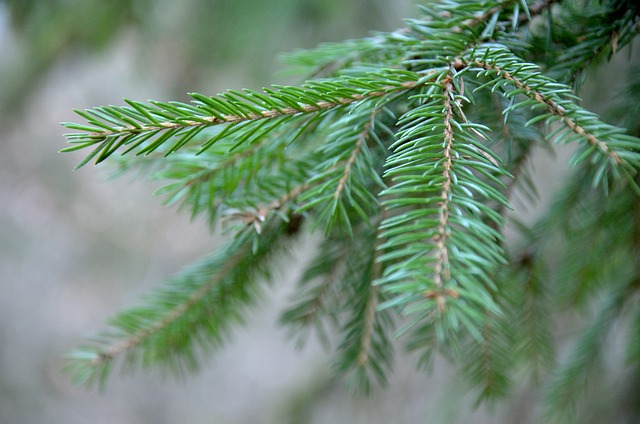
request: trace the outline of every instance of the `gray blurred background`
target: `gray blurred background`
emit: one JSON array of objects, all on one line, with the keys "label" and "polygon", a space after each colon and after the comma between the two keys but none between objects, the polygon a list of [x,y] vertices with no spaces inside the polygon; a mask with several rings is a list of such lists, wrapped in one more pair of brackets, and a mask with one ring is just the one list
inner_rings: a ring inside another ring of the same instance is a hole
[{"label": "gray blurred background", "polygon": [[[287,275],[296,270],[296,263],[283,265],[282,285],[276,285],[227,346],[207,361],[201,372],[180,382],[152,374],[113,375],[104,393],[75,388],[60,371],[64,353],[97,329],[119,308],[135,303],[138,296],[217,244],[205,224],[161,205],[151,192],[158,186],[127,176],[111,181],[106,170],[89,166],[75,172],[71,170],[84,154],[57,154],[64,145],[62,121],[77,120],[70,109],[122,103],[122,98],[187,101],[186,92],[216,93],[228,88],[256,88],[273,83],[296,83],[297,79],[279,74],[278,53],[312,47],[320,42],[367,36],[370,30],[392,30],[402,26],[402,18],[417,13],[411,0],[137,0],[0,0],[0,295],[0,424],[77,423],[377,423],[496,422],[527,422],[526,406],[533,400],[524,388],[510,404],[488,416],[486,409],[473,409],[473,395],[460,400],[458,376],[438,360],[432,374],[414,371],[413,360],[401,355],[389,389],[376,391],[371,398],[352,397],[340,381],[330,378],[329,355],[312,340],[300,351],[276,325],[278,308],[290,288]],[[556,159],[544,158],[552,166]]]}]

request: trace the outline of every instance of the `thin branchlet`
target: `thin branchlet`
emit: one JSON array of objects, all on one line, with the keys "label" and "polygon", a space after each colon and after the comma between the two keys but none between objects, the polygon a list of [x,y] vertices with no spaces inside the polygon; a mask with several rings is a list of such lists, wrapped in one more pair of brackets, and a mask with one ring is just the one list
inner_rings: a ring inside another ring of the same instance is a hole
[{"label": "thin branchlet", "polygon": [[373,335],[375,331],[374,328],[376,309],[378,304],[379,286],[372,286],[369,291],[369,295],[366,303],[363,326],[364,324],[364,331],[361,340],[357,360],[359,366],[366,367],[370,359],[370,353]]},{"label": "thin branchlet", "polygon": [[198,117],[198,120],[181,119],[177,121],[167,121],[144,125],[115,127],[111,130],[107,129],[86,134],[87,139],[99,140],[114,137],[123,137],[127,135],[153,131],[227,124],[235,124],[248,121],[255,121],[265,119],[273,119],[285,116],[290,116],[333,109],[337,107],[344,106],[370,98],[381,97],[393,92],[413,89],[418,85],[419,81],[405,81],[397,86],[389,86],[377,91],[373,91],[363,94],[354,94],[348,97],[338,98],[334,101],[319,101],[312,104],[301,104],[296,107],[281,107],[277,109],[269,109],[258,112],[248,112],[240,114],[231,114],[216,116],[206,116]]},{"label": "thin branchlet", "polygon": [[342,263],[336,261],[320,284],[317,293],[302,317],[301,316],[301,321],[306,325],[312,322],[319,317],[322,312],[324,312],[327,306],[331,292],[342,270]]},{"label": "thin branchlet", "polygon": [[566,113],[566,109],[555,101],[553,98],[547,97],[507,71],[495,64],[475,59],[466,65],[475,66],[498,73],[503,78],[509,81],[526,95],[530,98],[544,105],[549,112],[559,117],[573,132],[586,139],[588,143],[592,145],[614,161],[618,165],[624,163],[618,154],[610,149],[608,145],[589,132]]},{"label": "thin branchlet", "polygon": [[119,342],[111,345],[102,350],[91,362],[91,366],[96,367],[113,360],[122,355],[136,348],[147,340],[151,336],[163,330],[186,314],[189,310],[195,306],[213,290],[217,285],[221,283],[227,274],[237,266],[247,253],[245,250],[241,250],[228,260],[218,273],[208,282],[204,284],[183,301],[177,304],[163,316],[152,324],[123,339]]},{"label": "thin branchlet", "polygon": [[314,185],[306,182],[296,186],[281,196],[255,209],[241,210],[242,211],[232,210],[226,214],[226,219],[235,219],[241,221],[247,226],[253,226],[259,235],[262,231],[262,226],[269,214],[280,210],[293,201],[300,195]]},{"label": "thin branchlet", "polygon": [[273,211],[280,210],[283,206],[292,201],[305,191],[309,189],[310,185],[307,183],[303,183],[296,186],[283,195],[264,206],[259,209],[260,213],[264,216]]},{"label": "thin branchlet", "polygon": [[352,168],[357,159],[358,155],[361,151],[364,144],[368,136],[371,126],[376,114],[380,111],[376,108],[370,115],[369,119],[362,130],[359,134],[353,149],[349,157],[345,162],[343,174],[339,181],[335,192],[334,193],[334,199],[338,200],[341,196],[345,186],[351,174]]},{"label": "thin branchlet", "polygon": [[[357,360],[358,365],[362,367],[366,367],[370,360],[370,351],[373,338],[375,331],[374,327],[378,304],[379,304],[380,287],[373,285],[369,287],[367,303],[365,308],[364,325],[364,333],[361,340]],[[381,237],[376,237],[376,245],[374,249],[374,254],[372,266],[372,274],[371,282],[382,276],[382,264],[377,260],[380,254],[380,249],[378,248],[382,241]]]},{"label": "thin branchlet", "polygon": [[491,369],[491,365],[493,358],[491,352],[490,335],[491,329],[488,321],[483,324],[482,335],[483,335],[481,347],[481,357],[483,372],[483,376],[485,379],[484,383],[485,387],[491,387],[493,384],[492,380],[493,374]]},{"label": "thin branchlet", "polygon": [[445,115],[444,122],[444,132],[443,169],[442,176],[443,180],[438,215],[438,222],[436,242],[436,261],[434,269],[434,280],[437,292],[436,297],[438,308],[441,313],[445,307],[444,288],[445,284],[450,278],[449,253],[447,245],[447,240],[449,228],[450,200],[452,179],[451,170],[453,162],[452,151],[454,140],[454,133],[452,125],[454,114],[452,99],[454,87],[451,78],[447,77],[442,82],[444,102],[443,106]]}]

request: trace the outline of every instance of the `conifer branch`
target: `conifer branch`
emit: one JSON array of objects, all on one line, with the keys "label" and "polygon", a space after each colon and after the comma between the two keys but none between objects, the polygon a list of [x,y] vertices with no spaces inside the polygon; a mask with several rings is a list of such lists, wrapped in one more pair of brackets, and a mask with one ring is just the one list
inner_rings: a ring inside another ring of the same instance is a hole
[{"label": "conifer branch", "polygon": [[377,196],[377,190],[385,185],[379,174],[380,165],[375,162],[374,157],[383,153],[386,148],[380,141],[380,137],[374,129],[374,123],[381,129],[386,128],[384,121],[375,119],[384,109],[388,101],[364,101],[346,115],[332,124],[326,147],[321,150],[321,161],[316,165],[309,183],[311,187],[301,198],[302,206],[298,212],[305,211],[320,205],[319,214],[325,222],[325,233],[329,233],[334,227],[340,227],[352,235],[353,221],[360,219],[369,220],[369,217],[376,214],[379,208]]},{"label": "conifer branch", "polygon": [[577,123],[574,119],[567,115],[567,110],[551,97],[545,96],[539,91],[534,89],[526,83],[494,63],[490,63],[478,60],[467,63],[467,66],[474,66],[482,68],[489,71],[494,71],[506,80],[510,81],[513,85],[522,91],[528,97],[545,106],[548,111],[554,115],[558,116],[571,130],[588,141],[588,143],[595,147],[619,165],[624,162],[615,151],[612,151],[606,143],[600,140],[593,134]]},{"label": "conifer branch", "polygon": [[348,378],[353,388],[360,392],[368,393],[374,380],[382,384],[386,383],[386,371],[390,368],[393,351],[393,344],[391,340],[391,332],[394,326],[389,310],[379,310],[379,304],[385,297],[380,287],[372,283],[382,274],[382,264],[378,260],[380,240],[377,236],[379,232],[375,224],[372,228],[367,225],[359,228],[362,239],[358,242],[359,250],[352,252],[346,263],[342,292],[348,296],[340,303],[348,307],[348,317],[342,329],[344,339],[340,346],[341,360],[337,364],[341,370],[349,372]]},{"label": "conifer branch", "polygon": [[516,319],[521,325],[522,329],[517,346],[519,353],[531,361],[531,367],[535,377],[543,370],[548,370],[553,362],[553,352],[551,336],[551,323],[549,311],[551,291],[544,283],[544,276],[538,275],[542,272],[533,268],[541,265],[530,256],[525,256],[519,259],[521,270],[524,274],[523,281],[520,285],[522,294],[520,303],[515,305],[517,314]]},{"label": "conifer branch", "polygon": [[491,328],[489,322],[492,317],[487,317],[487,321],[483,326],[482,331],[481,354],[481,366],[484,380],[482,384],[486,391],[491,392],[495,383],[493,377],[492,368],[493,356],[491,353]]},{"label": "conifer branch", "polygon": [[[441,83],[443,88],[444,118],[444,141],[442,182],[442,190],[440,194],[440,204],[438,214],[438,226],[435,237],[436,247],[436,262],[434,270],[434,280],[438,293],[435,295],[437,300],[438,310],[442,313],[445,308],[444,285],[450,278],[450,273],[449,256],[447,244],[447,239],[449,231],[449,222],[451,190],[452,178],[451,174],[452,160],[452,149],[454,141],[454,136],[452,124],[454,113],[451,101],[454,88],[450,77],[446,77]],[[430,293],[428,291],[425,296],[429,297]]]},{"label": "conifer branch", "polygon": [[[308,325],[313,321],[319,319],[319,315],[326,312],[327,306],[332,289],[338,278],[341,268],[342,263],[335,261],[334,264],[326,275],[316,287],[315,286],[314,296],[308,304],[303,314],[296,318],[302,321],[304,325]],[[283,318],[284,321],[288,321],[288,318]]]},{"label": "conifer branch", "polygon": [[559,8],[558,12],[555,17],[557,27],[565,27],[569,30],[563,35],[549,31],[539,37],[545,42],[551,45],[547,54],[548,72],[559,80],[570,83],[578,89],[586,79],[589,68],[612,58],[625,46],[631,43],[640,31],[640,11],[633,0],[618,0],[620,1],[600,2],[592,6]]},{"label": "conifer branch", "polygon": [[220,284],[230,271],[234,269],[249,252],[249,250],[241,250],[224,263],[219,271],[213,275],[209,282],[202,285],[188,297],[179,303],[175,305],[162,316],[153,322],[147,324],[141,329],[118,342],[98,351],[97,355],[89,363],[90,366],[96,369],[108,362],[110,362],[132,350],[137,348],[151,336],[163,330],[185,315],[190,309],[199,304],[214,288]]},{"label": "conifer branch", "polygon": [[[313,104],[300,104],[296,107],[289,106],[276,109],[272,109],[255,112],[248,112],[241,114],[218,115],[212,116],[202,116],[197,120],[181,119],[177,122],[173,121],[158,122],[146,125],[133,125],[121,127],[116,127],[90,133],[85,136],[95,139],[105,139],[109,137],[120,137],[132,134],[143,132],[191,127],[207,126],[225,124],[235,124],[247,121],[255,121],[265,119],[273,119],[285,116],[316,112],[350,104],[371,97],[379,97],[389,93],[385,91],[377,91],[364,94],[355,94],[349,97],[338,98],[334,101],[319,101]],[[410,83],[406,83],[406,89],[414,88],[414,84]],[[394,87],[386,87],[391,89]]]},{"label": "conifer branch", "polygon": [[222,269],[207,283],[202,286],[183,301],[175,305],[163,316],[151,324],[120,341],[102,350],[89,364],[95,368],[106,362],[111,361],[131,350],[136,348],[153,334],[162,330],[182,317],[192,308],[196,305],[216,286],[221,282],[227,273],[237,266],[242,257],[248,253],[243,251],[238,253],[225,263]]},{"label": "conifer branch", "polygon": [[602,366],[600,362],[604,353],[606,344],[605,340],[610,333],[611,326],[616,322],[616,318],[623,312],[625,306],[629,300],[630,288],[614,288],[613,292],[608,293],[606,298],[602,299],[596,314],[581,334],[578,340],[572,348],[560,372],[556,374],[544,392],[546,408],[544,417],[548,422],[555,418],[574,418],[577,402],[579,395],[585,392],[589,387],[590,380],[595,376]]},{"label": "conifer branch", "polygon": [[423,84],[435,71],[431,70],[421,74],[398,70],[388,70],[388,72],[360,77],[346,77],[330,82],[308,82],[300,87],[277,87],[273,89],[264,89],[264,93],[247,90],[243,92],[230,91],[217,97],[208,97],[195,93],[191,95],[197,100],[190,104],[175,102],[151,102],[152,106],[128,100],[130,107],[103,107],[85,111],[75,111],[86,120],[88,124],[62,123],[65,127],[84,132],[67,134],[67,140],[73,145],[61,151],[72,151],[97,145],[92,152],[78,167],[82,166],[96,156],[96,162],[101,162],[123,146],[128,146],[126,153],[138,147],[138,154],[147,154],[157,149],[171,138],[180,137],[165,154],[169,154],[181,148],[206,128],[216,125],[226,125],[225,130],[203,145],[201,152],[221,137],[234,132],[243,125],[253,125],[250,130],[259,131],[262,125],[261,121],[285,119],[308,114],[325,112],[369,99],[373,99],[411,90]]},{"label": "conifer branch", "polygon": [[[485,129],[463,118],[463,124],[456,121],[456,103],[468,100],[455,90],[454,76],[449,74],[430,86],[424,102],[402,117],[398,141],[392,145],[393,152],[387,161],[386,175],[395,183],[382,193],[390,197],[383,203],[390,215],[383,221],[381,237],[387,238],[381,246],[384,252],[379,259],[387,266],[379,282],[388,292],[399,295],[381,307],[399,306],[417,314],[411,325],[427,320],[431,325],[421,325],[416,332],[436,330],[439,342],[456,329],[444,324],[450,320],[460,319],[468,330],[477,335],[482,320],[465,306],[477,301],[494,312],[497,307],[486,290],[486,285],[491,286],[490,278],[498,263],[505,263],[499,243],[501,235],[487,224],[495,220],[500,227],[503,218],[478,200],[478,195],[502,203],[507,203],[502,194],[490,184],[503,185],[496,176],[505,175],[496,156],[474,138]],[[447,317],[443,314],[447,297],[457,300],[447,307]],[[474,176],[475,172],[488,178],[489,184]]]},{"label": "conifer branch", "polygon": [[233,324],[242,321],[242,307],[252,302],[256,295],[256,279],[270,276],[268,261],[282,249],[282,237],[288,235],[286,226],[277,218],[265,224],[265,229],[260,235],[250,232],[242,232],[227,246],[172,279],[166,287],[157,291],[140,306],[123,311],[111,320],[109,330],[104,332],[93,343],[80,347],[69,355],[70,362],[66,368],[76,383],[87,385],[103,384],[114,361],[122,357],[125,365],[139,364],[144,367],[161,365],[168,366],[176,373],[197,368],[195,347],[203,349],[219,344]]},{"label": "conifer branch", "polygon": [[[375,330],[376,314],[380,312],[378,310],[379,300],[381,295],[379,286],[371,284],[368,294],[364,315],[363,329],[364,329],[360,344],[359,352],[357,358],[358,366],[364,368],[368,367],[371,356],[371,349]],[[382,274],[382,264],[378,259],[380,252],[379,246],[381,239],[376,236],[376,243],[373,250],[374,251],[372,260],[370,282],[376,281]]]},{"label": "conifer branch", "polygon": [[343,279],[346,267],[345,262],[349,255],[351,244],[342,239],[325,239],[318,249],[314,259],[300,277],[294,299],[295,303],[284,311],[280,318],[281,323],[294,327],[298,326],[305,330],[309,325],[314,324],[322,340],[326,337],[321,326],[322,318],[335,318],[339,308],[338,304],[341,299],[337,295],[339,291],[339,284]]},{"label": "conifer branch", "polygon": [[[452,28],[452,31],[456,33],[461,33],[467,29],[476,27],[476,26],[487,23],[495,14],[500,12],[518,2],[520,0],[508,0],[504,1],[498,1],[495,6],[483,10],[475,14],[476,15],[463,21],[458,25]],[[561,0],[541,0],[528,7],[528,10],[520,13],[517,17],[518,23],[522,24],[529,21],[534,17],[544,12],[555,3],[559,2]],[[454,15],[450,12],[446,11],[439,14],[442,19],[449,19]]]},{"label": "conifer branch", "polygon": [[367,137],[371,128],[371,123],[375,116],[380,111],[377,109],[372,112],[368,122],[364,126],[357,138],[357,140],[349,157],[344,164],[344,170],[342,176],[338,182],[338,184],[334,193],[334,198],[337,202],[340,198],[347,182],[350,177],[352,168],[356,160],[359,153],[361,152],[363,144]]},{"label": "conifer branch", "polygon": [[481,333],[482,337],[480,341],[472,341],[468,348],[470,351],[477,350],[477,355],[470,352],[465,360],[467,367],[467,375],[480,390],[479,400],[496,400],[505,395],[509,389],[510,383],[509,374],[513,366],[514,352],[508,348],[508,331],[505,327],[511,324],[503,323],[505,317],[486,310],[485,315],[485,322],[482,327]]},{"label": "conifer branch", "polygon": [[379,290],[379,286],[373,286],[370,290],[365,309],[363,326],[364,330],[361,338],[358,356],[357,359],[358,366],[365,367],[369,364],[370,358],[370,352],[374,330],[375,317],[378,303]]}]

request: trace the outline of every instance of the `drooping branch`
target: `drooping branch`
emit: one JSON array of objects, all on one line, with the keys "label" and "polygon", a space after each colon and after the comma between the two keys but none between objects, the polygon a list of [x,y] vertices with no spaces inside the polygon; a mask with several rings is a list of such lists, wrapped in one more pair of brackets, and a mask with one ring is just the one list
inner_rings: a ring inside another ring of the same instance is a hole
[{"label": "drooping branch", "polygon": [[366,123],[358,136],[353,149],[349,157],[344,164],[344,170],[334,193],[334,199],[338,200],[341,196],[346,184],[349,179],[353,167],[370,131],[373,119],[379,113],[379,109],[375,109],[371,114],[369,119]]},{"label": "drooping branch", "polygon": [[65,367],[77,383],[90,386],[96,383],[103,385],[115,360],[122,359],[127,365],[140,365],[144,367],[157,363],[171,364],[173,371],[178,372],[195,369],[197,362],[195,358],[198,348],[205,350],[222,342],[234,324],[243,323],[242,309],[255,301],[259,287],[257,283],[263,278],[270,278],[270,260],[282,251],[284,238],[289,237],[288,226],[277,218],[265,223],[265,230],[260,235],[247,231],[240,234],[224,248],[207,256],[172,279],[167,286],[156,291],[139,306],[122,311],[111,320],[109,329],[101,333],[91,342],[81,347],[69,355],[70,362]]},{"label": "drooping branch", "polygon": [[[438,292],[444,292],[444,282],[450,279],[449,258],[449,254],[447,246],[447,240],[449,228],[449,221],[451,189],[452,177],[451,173],[452,163],[452,148],[454,141],[454,135],[452,123],[454,113],[451,98],[453,95],[453,86],[450,76],[443,81],[444,111],[445,116],[444,123],[444,135],[443,170],[442,176],[443,180],[438,213],[438,222],[436,244],[436,263],[434,271],[434,279]],[[438,307],[441,312],[444,308],[444,298],[440,293],[437,297]]]},{"label": "drooping branch", "polygon": [[566,125],[570,129],[578,135],[586,139],[589,144],[596,148],[619,165],[624,162],[616,152],[611,150],[607,144],[576,122],[576,120],[569,116],[566,109],[550,96],[546,96],[538,90],[534,89],[524,81],[518,78],[508,71],[493,63],[476,59],[466,63],[467,66],[479,67],[486,70],[495,72],[503,78],[511,83],[520,90],[528,97],[545,106],[546,110],[550,113],[560,118]]},{"label": "drooping branch", "polygon": [[[364,368],[369,364],[371,356],[370,352],[375,331],[376,313],[379,313],[378,309],[380,293],[380,286],[372,285],[367,293],[368,296],[365,308],[363,328],[364,326],[364,331],[360,343],[359,352],[357,358],[357,362],[359,366]],[[376,243],[373,256],[372,263],[371,277],[370,281],[374,281],[382,275],[382,265],[378,259],[380,252],[379,246],[383,240],[376,236]]]},{"label": "drooping branch", "polygon": [[223,281],[226,275],[238,265],[248,252],[244,250],[241,250],[228,260],[219,271],[213,277],[210,281],[204,284],[183,301],[177,304],[159,319],[142,329],[128,336],[117,343],[111,345],[101,350],[95,358],[90,363],[91,366],[96,367],[115,359],[138,347],[154,334],[163,330],[186,314],[190,309],[197,305],[219,284]]}]

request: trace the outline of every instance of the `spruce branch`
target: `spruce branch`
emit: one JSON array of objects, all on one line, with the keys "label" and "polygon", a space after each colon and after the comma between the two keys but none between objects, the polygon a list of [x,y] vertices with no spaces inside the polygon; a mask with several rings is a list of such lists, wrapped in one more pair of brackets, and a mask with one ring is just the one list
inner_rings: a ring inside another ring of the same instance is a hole
[{"label": "spruce branch", "polygon": [[392,145],[392,153],[387,161],[386,177],[392,179],[392,185],[382,193],[386,198],[383,203],[389,215],[381,224],[381,236],[387,239],[380,247],[384,252],[379,259],[386,265],[383,275],[378,282],[385,291],[397,296],[381,307],[402,307],[407,314],[417,314],[412,324],[435,320],[435,326],[423,325],[415,332],[436,331],[439,344],[457,331],[460,324],[476,336],[480,337],[479,330],[483,319],[478,309],[488,308],[499,313],[485,287],[493,287],[490,278],[498,263],[505,262],[499,243],[501,236],[487,223],[494,221],[501,225],[502,218],[477,198],[491,199],[499,203],[506,203],[502,193],[492,185],[503,186],[498,177],[506,174],[499,166],[499,159],[483,145],[475,140],[476,134],[483,134],[485,128],[456,116],[458,109],[454,104],[469,101],[455,89],[454,76],[450,75],[429,86],[423,94],[413,97],[421,103],[400,118],[401,128],[397,142]]},{"label": "spruce branch", "polygon": [[224,249],[201,261],[177,276],[164,288],[158,290],[145,300],[144,305],[125,310],[110,320],[110,329],[104,332],[91,343],[80,347],[70,354],[67,368],[75,382],[89,386],[103,385],[115,361],[122,358],[123,366],[139,365],[145,368],[163,365],[169,367],[176,374],[195,369],[198,362],[196,349],[205,350],[220,344],[234,323],[243,322],[242,307],[252,303],[257,294],[257,279],[270,276],[269,260],[283,248],[283,238],[287,235],[286,226],[277,218],[265,224],[265,228],[260,235],[250,232],[242,233]]},{"label": "spruce branch", "polygon": [[[442,20],[449,22],[455,22],[459,20],[451,29],[452,33],[462,34],[470,30],[474,30],[480,26],[485,25],[482,35],[487,35],[494,32],[494,28],[497,28],[502,12],[509,12],[513,15],[504,22],[510,21],[514,29],[523,24],[529,22],[535,17],[547,11],[554,3],[558,3],[561,0],[540,0],[530,6],[524,0],[505,0],[503,1],[492,1],[480,3],[472,1],[451,3],[436,3],[430,6],[437,10],[441,10],[438,14],[431,13],[432,16],[438,16]],[[521,6],[524,10],[520,12]]]},{"label": "spruce branch", "polygon": [[359,154],[362,150],[363,144],[365,141],[371,128],[371,123],[378,112],[377,110],[373,112],[371,117],[364,126],[362,130],[358,135],[354,147],[344,165],[343,173],[339,180],[335,191],[333,195],[335,201],[338,201],[342,196],[343,191],[351,175],[352,168]]},{"label": "spruce branch", "polygon": [[[384,184],[380,176],[381,170],[381,161],[386,151],[386,146],[382,139],[392,133],[385,125],[382,119],[377,119],[389,102],[368,101],[362,103],[348,114],[331,125],[326,145],[320,149],[320,155],[323,159],[316,165],[309,183],[313,187],[301,196],[302,206],[298,212],[302,212],[313,208],[318,208],[320,222],[325,221],[324,228],[325,234],[329,234],[335,226],[352,234],[352,228],[357,220],[369,221],[370,217],[376,214],[379,206],[376,194]],[[388,134],[378,134],[383,130]]]},{"label": "spruce branch", "polygon": [[516,264],[517,268],[514,273],[514,280],[522,282],[516,286],[515,302],[513,306],[515,322],[519,323],[520,331],[516,332],[516,346],[518,355],[522,357],[535,378],[539,378],[543,371],[550,370],[554,361],[551,318],[550,313],[552,291],[547,282],[548,277],[539,260],[525,254]]},{"label": "spruce branch", "polygon": [[377,310],[379,291],[379,287],[375,286],[371,288],[369,296],[366,303],[364,324],[363,326],[365,330],[361,339],[357,361],[359,367],[367,367],[370,360],[370,352],[374,329],[374,320]]},{"label": "spruce branch", "polygon": [[[190,104],[175,102],[168,103],[152,101],[150,105],[128,100],[129,107],[103,107],[75,112],[87,120],[87,124],[63,123],[64,127],[84,132],[67,134],[67,140],[74,145],[61,151],[72,151],[92,146],[96,146],[87,158],[77,166],[83,165],[93,158],[99,163],[121,148],[127,145],[126,153],[138,148],[138,154],[148,154],[157,149],[170,139],[179,138],[168,150],[167,154],[173,153],[195,138],[203,129],[216,125],[226,125],[221,135],[226,135],[244,124],[251,124],[250,129],[258,130],[268,120],[282,120],[300,115],[324,112],[372,98],[377,98],[409,90],[421,85],[428,75],[390,69],[385,72],[359,77],[343,77],[333,81],[310,81],[300,87],[276,87],[272,89],[264,89],[264,94],[246,89],[242,92],[230,91],[217,97],[209,97],[198,94],[192,94],[195,100]],[[210,147],[220,136],[204,143],[203,149]]]},{"label": "spruce branch", "polygon": [[598,139],[595,135],[587,131],[584,127],[580,125],[573,119],[567,115],[567,110],[552,98],[544,96],[541,91],[534,89],[529,85],[523,81],[515,77],[494,63],[488,63],[477,60],[466,65],[471,66],[480,67],[486,70],[497,72],[503,78],[509,81],[527,96],[533,99],[537,102],[545,106],[548,112],[559,117],[571,130],[580,136],[585,138],[587,142],[599,150],[611,159],[618,165],[622,164],[622,160],[616,152],[611,150],[607,144],[603,141]]},{"label": "spruce branch", "polygon": [[387,298],[377,285],[372,284],[381,274],[383,267],[378,260],[380,240],[378,230],[364,225],[361,233],[360,250],[352,254],[346,263],[342,293],[348,296],[343,302],[348,316],[341,329],[343,340],[338,348],[339,356],[336,361],[337,370],[347,373],[348,380],[354,390],[364,393],[369,393],[374,381],[386,385],[388,371],[390,370],[393,353],[392,333],[395,327],[390,310],[378,310],[379,304]]},{"label": "spruce branch", "polygon": [[323,328],[323,319],[330,319],[335,323],[336,317],[340,309],[339,282],[343,279],[346,269],[346,261],[354,247],[355,240],[348,238],[326,238],[320,245],[316,254],[304,270],[298,281],[291,300],[292,305],[285,309],[280,318],[280,322],[290,327],[292,333],[304,331],[313,325],[321,339],[328,344],[327,337]]},{"label": "spruce branch", "polygon": [[144,328],[137,331],[120,341],[110,346],[98,353],[96,357],[88,364],[92,367],[99,367],[105,363],[113,360],[129,351],[134,349],[154,334],[164,329],[185,315],[185,313],[196,305],[217,285],[222,281],[223,277],[235,267],[243,257],[239,254],[226,262],[218,274],[214,276],[208,283],[204,284],[185,299],[171,308],[167,313]]},{"label": "spruce branch", "polygon": [[[530,119],[527,125],[532,125],[543,120],[548,122],[559,121],[564,125],[548,136],[559,143],[568,143],[578,139],[586,140],[587,144],[575,156],[573,161],[575,165],[590,157],[595,169],[592,180],[594,185],[600,184],[607,188],[610,175],[616,179],[622,175],[632,186],[636,187],[633,177],[640,164],[640,153],[635,148],[638,139],[627,134],[624,129],[604,123],[594,114],[583,109],[571,100],[575,98],[569,87],[540,74],[536,65],[524,62],[502,46],[481,46],[473,49],[461,59],[467,70],[475,71],[480,76],[494,75],[494,78],[480,87],[492,86],[492,90],[503,90],[503,95],[513,102],[511,106],[505,110],[506,115],[512,110],[525,107],[543,108],[545,112]],[[520,94],[525,95],[525,100],[517,99]],[[512,90],[504,88],[506,84],[513,86]]]},{"label": "spruce branch", "polygon": [[587,77],[589,69],[605,60],[609,60],[636,37],[640,28],[640,12],[635,1],[631,0],[601,2],[588,2],[586,8],[576,4],[561,8],[553,18],[560,22],[555,25],[552,32],[547,28],[534,38],[538,42],[544,42],[550,47],[546,53],[550,76],[553,76],[562,81],[570,83],[578,89]]},{"label": "spruce branch", "polygon": [[[337,43],[324,43],[313,49],[297,51],[283,56],[284,62],[309,75],[313,78],[318,78],[338,75],[338,71],[348,70],[357,73],[378,65],[386,66],[413,63],[411,58],[419,54],[415,50],[423,43],[428,41],[434,32],[441,33],[442,25],[455,25],[449,30],[458,36],[464,36],[466,31],[491,22],[492,26],[497,24],[497,20],[493,21],[494,17],[511,8],[514,16],[504,21],[517,22],[514,29],[530,21],[544,12],[560,0],[541,0],[529,6],[522,0],[479,2],[475,1],[449,2],[442,4],[435,2],[419,6],[425,13],[423,19],[408,20],[409,26],[387,33],[382,33],[369,37]],[[455,16],[460,20],[449,24]],[[420,52],[424,53],[427,49],[420,48]],[[459,14],[465,14],[459,19]],[[407,50],[413,52],[407,55]]]},{"label": "spruce branch", "polygon": [[465,352],[467,352],[463,357],[464,372],[472,386],[479,389],[478,402],[485,401],[496,401],[507,394],[512,384],[511,375],[513,368],[513,352],[510,348],[511,338],[511,332],[507,329],[510,324],[504,321],[506,317],[487,311],[481,331],[481,340],[469,339],[465,345]]},{"label": "spruce branch", "polygon": [[[452,126],[453,114],[453,108],[451,104],[451,98],[454,94],[452,82],[450,76],[442,81],[443,91],[444,123],[444,146],[443,157],[442,190],[440,194],[441,201],[439,206],[438,217],[438,226],[435,237],[436,245],[436,262],[434,270],[434,280],[436,288],[436,293],[429,291],[425,293],[426,298],[431,298],[435,297],[440,313],[444,312],[447,294],[444,290],[444,283],[449,281],[451,277],[450,272],[449,256],[447,245],[447,238],[449,230],[450,199],[452,195],[451,190],[452,178],[451,174],[452,160],[452,147],[454,140],[454,135]],[[456,291],[451,291],[450,295],[455,298],[459,297]]]}]

